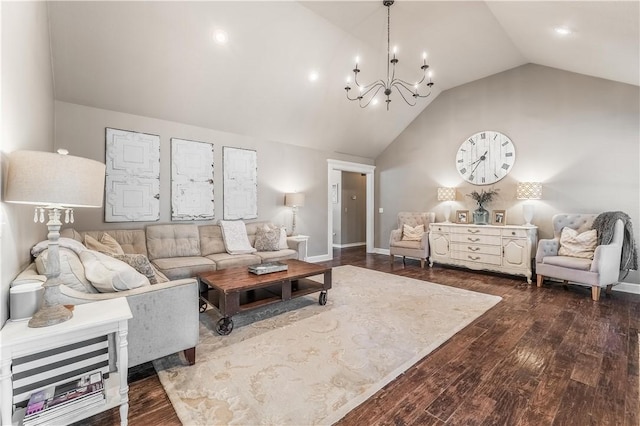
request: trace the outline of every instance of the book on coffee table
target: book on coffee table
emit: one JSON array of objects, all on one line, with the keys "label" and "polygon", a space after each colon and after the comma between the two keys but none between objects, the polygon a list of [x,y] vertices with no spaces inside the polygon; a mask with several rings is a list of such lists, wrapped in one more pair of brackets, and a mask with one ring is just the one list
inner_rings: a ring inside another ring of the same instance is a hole
[{"label": "book on coffee table", "polygon": [[248,272],[258,275],[276,272],[284,271],[288,270],[288,265],[280,262],[269,262],[261,264],[248,266]]}]

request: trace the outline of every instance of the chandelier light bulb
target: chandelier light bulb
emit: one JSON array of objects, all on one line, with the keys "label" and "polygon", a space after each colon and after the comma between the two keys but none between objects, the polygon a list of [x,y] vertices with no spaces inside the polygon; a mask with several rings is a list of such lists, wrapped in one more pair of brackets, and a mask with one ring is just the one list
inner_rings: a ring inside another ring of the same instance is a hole
[{"label": "chandelier light bulb", "polygon": [[425,52],[423,52],[423,60],[425,60],[426,62],[427,57],[427,53]]},{"label": "chandelier light bulb", "polygon": [[393,50],[394,56],[397,52],[397,46],[395,46],[394,45]]},{"label": "chandelier light bulb", "polygon": [[360,61],[360,59],[358,55],[357,57],[356,55],[355,60],[356,65],[358,65],[358,64]]},{"label": "chandelier light bulb", "polygon": [[311,82],[318,80],[319,76],[317,72],[313,71],[311,72],[310,72],[308,77],[309,81],[313,81]]},{"label": "chandelier light bulb", "polygon": [[351,79],[350,76],[347,76],[346,81],[347,84],[349,85],[351,83]]},{"label": "chandelier light bulb", "polygon": [[219,29],[214,32],[214,39],[217,44],[226,44],[228,40],[228,34],[223,30]]}]

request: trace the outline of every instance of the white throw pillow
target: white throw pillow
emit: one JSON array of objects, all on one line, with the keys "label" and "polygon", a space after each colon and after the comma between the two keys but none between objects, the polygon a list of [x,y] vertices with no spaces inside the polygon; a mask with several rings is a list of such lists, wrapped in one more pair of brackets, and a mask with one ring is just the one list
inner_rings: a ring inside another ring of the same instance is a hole
[{"label": "white throw pillow", "polygon": [[280,236],[279,247],[281,250],[284,249],[289,249],[289,247],[287,241],[287,237],[286,228],[284,227],[280,227],[281,231],[280,232]]},{"label": "white throw pillow", "polygon": [[558,253],[561,256],[566,256],[590,259],[593,259],[594,255],[594,251],[597,245],[597,234],[596,230],[590,230],[579,234],[576,230],[566,227],[562,229],[560,240],[560,247]]},{"label": "white throw pillow", "polygon": [[403,227],[402,241],[421,241],[424,234],[424,226],[423,224],[412,227],[408,225],[404,224]]},{"label": "white throw pillow", "polygon": [[103,293],[122,291],[150,285],[148,278],[138,272],[132,267],[121,261],[102,253],[90,250],[86,250],[80,254],[80,258],[85,269],[85,274],[87,278],[93,285],[97,289]]},{"label": "white throw pillow", "polygon": [[250,243],[248,237],[245,224],[243,221],[230,221],[220,220],[219,224],[221,228],[226,251],[230,254],[244,254],[253,253],[257,251]]}]

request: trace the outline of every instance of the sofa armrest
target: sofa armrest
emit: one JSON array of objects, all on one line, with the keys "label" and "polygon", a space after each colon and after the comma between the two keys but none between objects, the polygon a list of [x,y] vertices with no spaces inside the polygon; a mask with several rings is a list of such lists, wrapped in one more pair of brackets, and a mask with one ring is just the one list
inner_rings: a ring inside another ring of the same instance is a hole
[{"label": "sofa armrest", "polygon": [[137,365],[191,348],[195,348],[199,339],[198,283],[196,279],[190,278],[162,283],[120,292],[91,294],[80,292],[61,285],[61,303],[68,304],[80,304],[117,297],[126,297],[134,317],[129,322],[129,367]]},{"label": "sofa armrest", "polygon": [[540,239],[538,245],[536,255],[536,263],[542,263],[544,257],[549,256],[557,256],[559,248],[559,239]]}]

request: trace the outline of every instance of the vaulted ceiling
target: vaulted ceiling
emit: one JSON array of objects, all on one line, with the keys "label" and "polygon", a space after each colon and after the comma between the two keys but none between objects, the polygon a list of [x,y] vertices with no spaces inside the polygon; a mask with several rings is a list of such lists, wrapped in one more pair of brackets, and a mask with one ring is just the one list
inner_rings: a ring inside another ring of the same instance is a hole
[{"label": "vaulted ceiling", "polygon": [[[363,109],[344,97],[345,80],[353,68],[355,55],[360,57],[361,81],[370,82],[386,76],[387,10],[380,1],[140,2],[49,2],[55,96],[58,100],[205,127],[285,143],[373,158],[383,151],[440,92],[529,62],[639,86],[640,74],[640,2],[542,1],[398,1],[391,8],[391,43],[398,46],[398,75],[409,82],[419,78],[423,51],[427,51],[435,85],[432,95],[410,108],[394,93],[388,112],[383,103]],[[213,33],[220,28],[229,35],[225,45],[214,43]],[[562,25],[573,32],[563,37],[553,30]],[[315,82],[308,79],[311,72],[318,73]]]}]

